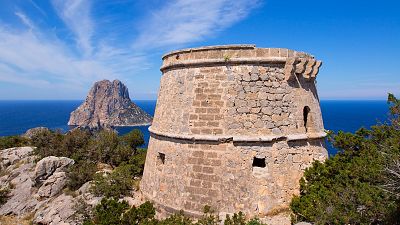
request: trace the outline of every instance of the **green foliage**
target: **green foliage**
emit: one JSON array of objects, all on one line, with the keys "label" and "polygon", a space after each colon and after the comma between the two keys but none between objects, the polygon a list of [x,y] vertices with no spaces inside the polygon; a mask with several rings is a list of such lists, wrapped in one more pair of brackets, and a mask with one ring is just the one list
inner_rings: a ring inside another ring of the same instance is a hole
[{"label": "green foliage", "polygon": [[100,204],[95,207],[94,214],[94,218],[93,220],[94,224],[101,225],[120,225],[121,223],[122,213],[124,213],[129,207],[129,206],[126,201],[119,202],[116,200],[103,198]]},{"label": "green foliage", "polygon": [[29,145],[29,139],[19,136],[8,136],[4,137],[0,137],[0,150],[15,147],[20,147]]},{"label": "green foliage", "polygon": [[92,193],[98,196],[104,196],[108,198],[112,197],[119,198],[127,194],[132,190],[133,182],[133,174],[132,176],[130,165],[126,164],[127,165],[122,165],[113,170],[110,174],[105,174],[99,173],[95,175],[94,180],[94,184],[91,189]]},{"label": "green foliage", "polygon": [[75,221],[83,221],[83,224],[89,225],[94,223],[91,220],[92,216],[93,218],[93,212],[92,214],[93,208],[90,204],[89,204],[85,202],[83,198],[78,198],[73,207],[74,207],[75,212],[73,215],[74,222]]},{"label": "green foliage", "polygon": [[151,203],[147,201],[141,205],[137,208],[133,207],[123,214],[121,221],[121,224],[125,225],[138,224],[157,224],[157,220],[154,219],[155,213],[155,209]]},{"label": "green foliage", "polygon": [[261,223],[259,219],[258,218],[254,218],[252,219],[245,224],[248,225],[266,225],[262,223]]},{"label": "green foliage", "polygon": [[137,153],[129,158],[129,161],[123,162],[110,173],[112,174],[96,174],[94,178],[94,184],[91,189],[92,193],[98,196],[102,196],[118,198],[129,193],[132,189],[134,183],[133,179],[139,177],[143,174],[144,166],[146,155],[146,151],[143,149],[138,149]]},{"label": "green foliage", "polygon": [[0,189],[0,206],[6,203],[9,197],[10,189],[7,187],[3,187],[1,188]]},{"label": "green foliage", "polygon": [[193,220],[188,217],[184,215],[183,211],[179,211],[181,212],[172,215],[165,219],[158,222],[158,225],[191,225],[193,224]]},{"label": "green foliage", "polygon": [[67,183],[67,187],[71,190],[75,190],[79,189],[82,185],[91,180],[92,180],[96,172],[97,168],[95,163],[90,161],[85,161],[81,160],[76,163],[69,168],[66,174],[68,179]]},{"label": "green foliage", "polygon": [[400,131],[396,123],[399,111],[399,101],[392,96],[388,97],[391,104],[392,120],[390,124],[381,124],[374,126],[369,130],[362,128],[353,134],[340,132],[329,137],[335,148],[339,149],[339,153],[324,162],[314,162],[312,166],[305,171],[304,176],[300,181],[300,196],[294,197],[291,203],[291,208],[293,212],[293,222],[304,221],[313,222],[317,224],[400,224],[399,198],[383,188],[388,180],[384,169],[393,163],[393,159],[400,159]]},{"label": "green foliage", "polygon": [[146,157],[146,149],[137,149],[136,154],[130,157],[128,162],[121,163],[121,165],[125,165],[129,167],[130,172],[133,177],[140,177],[144,174],[143,173]]},{"label": "green foliage", "polygon": [[116,150],[119,144],[119,140],[118,136],[115,132],[108,130],[103,130],[98,133],[90,140],[88,152],[92,154],[92,158],[97,159],[95,160],[101,162],[115,166],[115,164],[111,164],[115,155]]},{"label": "green foliage", "polygon": [[137,148],[145,144],[144,137],[142,133],[139,129],[135,129],[121,137],[121,140],[126,144],[131,147],[135,152]]},{"label": "green foliage", "polygon": [[[127,225],[218,225],[220,221],[217,215],[212,211],[210,207],[206,206],[204,211],[204,215],[196,222],[184,215],[183,211],[172,215],[163,220],[159,220],[155,219],[155,209],[152,203],[146,202],[136,208],[136,207],[129,208],[125,201],[119,202],[113,199],[114,198],[108,199],[104,198],[101,202],[95,209],[93,213],[93,219],[89,220],[86,220],[84,224],[90,225],[95,224],[103,225],[104,224]],[[229,216],[224,223],[226,225],[265,225],[260,223],[258,219],[253,219],[246,222],[244,213],[233,214],[232,220]]]},{"label": "green foliage", "polygon": [[66,152],[61,149],[60,147],[63,140],[64,136],[61,132],[57,131],[56,132],[48,130],[41,130],[31,137],[31,141],[32,145],[36,147],[35,152],[39,157],[39,159],[49,156],[69,157],[70,152]]},{"label": "green foliage", "polygon": [[246,223],[244,215],[242,212],[240,212],[237,214],[235,213],[232,217],[232,218],[228,215],[227,214],[226,218],[224,222],[224,225],[246,225]]},{"label": "green foliage", "polygon": [[219,225],[221,221],[220,221],[218,217],[212,209],[211,207],[206,205],[203,210],[204,214],[203,215],[198,221],[196,224],[197,225]]}]

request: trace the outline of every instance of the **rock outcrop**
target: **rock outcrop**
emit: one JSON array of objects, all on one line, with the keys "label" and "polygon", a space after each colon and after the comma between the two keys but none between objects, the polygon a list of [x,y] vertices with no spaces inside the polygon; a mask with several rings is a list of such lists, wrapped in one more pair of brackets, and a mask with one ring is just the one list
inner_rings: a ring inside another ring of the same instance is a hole
[{"label": "rock outcrop", "polygon": [[51,131],[48,128],[44,127],[35,127],[37,128],[32,128],[27,130],[22,136],[27,138],[31,138],[42,132],[49,131]]},{"label": "rock outcrop", "polygon": [[95,83],[91,89],[84,103],[71,113],[70,119],[67,125],[96,128],[99,127],[128,126],[149,125],[152,120],[151,116],[141,109],[130,100],[128,89],[121,81],[115,80],[112,82],[108,80],[103,80]]},{"label": "rock outcrop", "polygon": [[[83,204],[88,206],[87,210],[99,204],[102,198],[94,196],[90,191],[92,183],[90,181],[84,184],[76,191],[65,191],[67,180],[66,172],[70,166],[74,164],[74,160],[64,157],[60,157],[50,156],[37,161],[37,157],[34,153],[34,148],[30,147],[19,147],[7,149],[0,151],[0,188],[8,187],[9,191],[6,203],[0,206],[0,224],[22,224],[71,225],[82,224],[82,219],[77,211],[82,209]],[[139,192],[135,192],[132,196],[125,196],[119,200],[125,200],[131,205],[139,205],[144,202],[144,198]],[[104,164],[103,167],[108,168]]]},{"label": "rock outcrop", "polygon": [[47,224],[51,225],[60,224],[79,224],[79,221],[75,221],[74,215],[76,211],[75,204],[78,199],[82,199],[88,204],[93,206],[98,204],[102,198],[93,196],[89,191],[89,183],[85,184],[82,188],[77,191],[74,196],[63,193],[67,180],[66,171],[75,161],[65,157],[57,157],[51,156],[44,158],[36,163],[37,158],[33,153],[34,148],[28,147],[20,147],[7,149],[0,151],[1,161],[0,165],[2,173],[0,177],[0,183],[1,187],[10,187],[9,197],[6,203],[0,206],[0,216],[9,216],[13,217],[18,221],[31,215],[33,215],[32,221],[36,224]]}]

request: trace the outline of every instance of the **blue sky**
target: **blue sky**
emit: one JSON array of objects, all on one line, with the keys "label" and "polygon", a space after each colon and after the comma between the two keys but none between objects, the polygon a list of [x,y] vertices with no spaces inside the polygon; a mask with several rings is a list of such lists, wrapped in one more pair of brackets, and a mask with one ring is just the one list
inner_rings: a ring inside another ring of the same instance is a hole
[{"label": "blue sky", "polygon": [[132,99],[155,99],[159,88],[161,56],[168,51],[181,48],[221,44],[255,44],[259,47],[280,47],[309,52],[324,62],[318,77],[318,90],[321,99],[385,99],[388,91],[400,95],[400,56],[400,1],[389,0],[375,1],[337,0],[333,1],[249,0],[171,0],[165,1],[155,0],[0,0],[0,99],[84,99],[93,82],[103,79],[119,79],[128,85]]}]

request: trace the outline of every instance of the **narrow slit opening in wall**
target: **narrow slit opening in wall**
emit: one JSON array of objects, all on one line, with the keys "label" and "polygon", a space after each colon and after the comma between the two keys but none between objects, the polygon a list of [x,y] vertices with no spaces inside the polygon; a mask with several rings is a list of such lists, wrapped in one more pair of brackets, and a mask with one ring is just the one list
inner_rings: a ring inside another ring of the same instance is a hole
[{"label": "narrow slit opening in wall", "polygon": [[310,108],[307,106],[306,105],[303,109],[303,118],[304,126],[307,133],[308,131],[308,126],[307,128],[308,124],[307,123],[309,122],[308,119],[309,121],[308,116],[309,118]]},{"label": "narrow slit opening in wall", "polygon": [[261,168],[265,168],[266,166],[266,159],[264,158],[260,158],[254,157],[253,160],[253,165],[252,163],[253,168],[256,167]]},{"label": "narrow slit opening in wall", "polygon": [[162,153],[159,152],[157,157],[159,164],[165,164],[165,155],[166,154]]}]

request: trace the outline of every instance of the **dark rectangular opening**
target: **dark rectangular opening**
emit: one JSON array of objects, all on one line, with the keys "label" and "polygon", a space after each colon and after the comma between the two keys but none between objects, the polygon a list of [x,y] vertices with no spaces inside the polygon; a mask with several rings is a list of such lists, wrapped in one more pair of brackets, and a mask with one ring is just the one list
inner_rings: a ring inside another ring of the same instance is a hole
[{"label": "dark rectangular opening", "polygon": [[254,167],[265,168],[266,166],[266,159],[264,158],[260,158],[254,157],[253,160],[253,162],[252,166]]},{"label": "dark rectangular opening", "polygon": [[160,164],[165,164],[165,154],[164,153],[160,153],[159,151],[158,156],[159,157],[157,157]]}]

